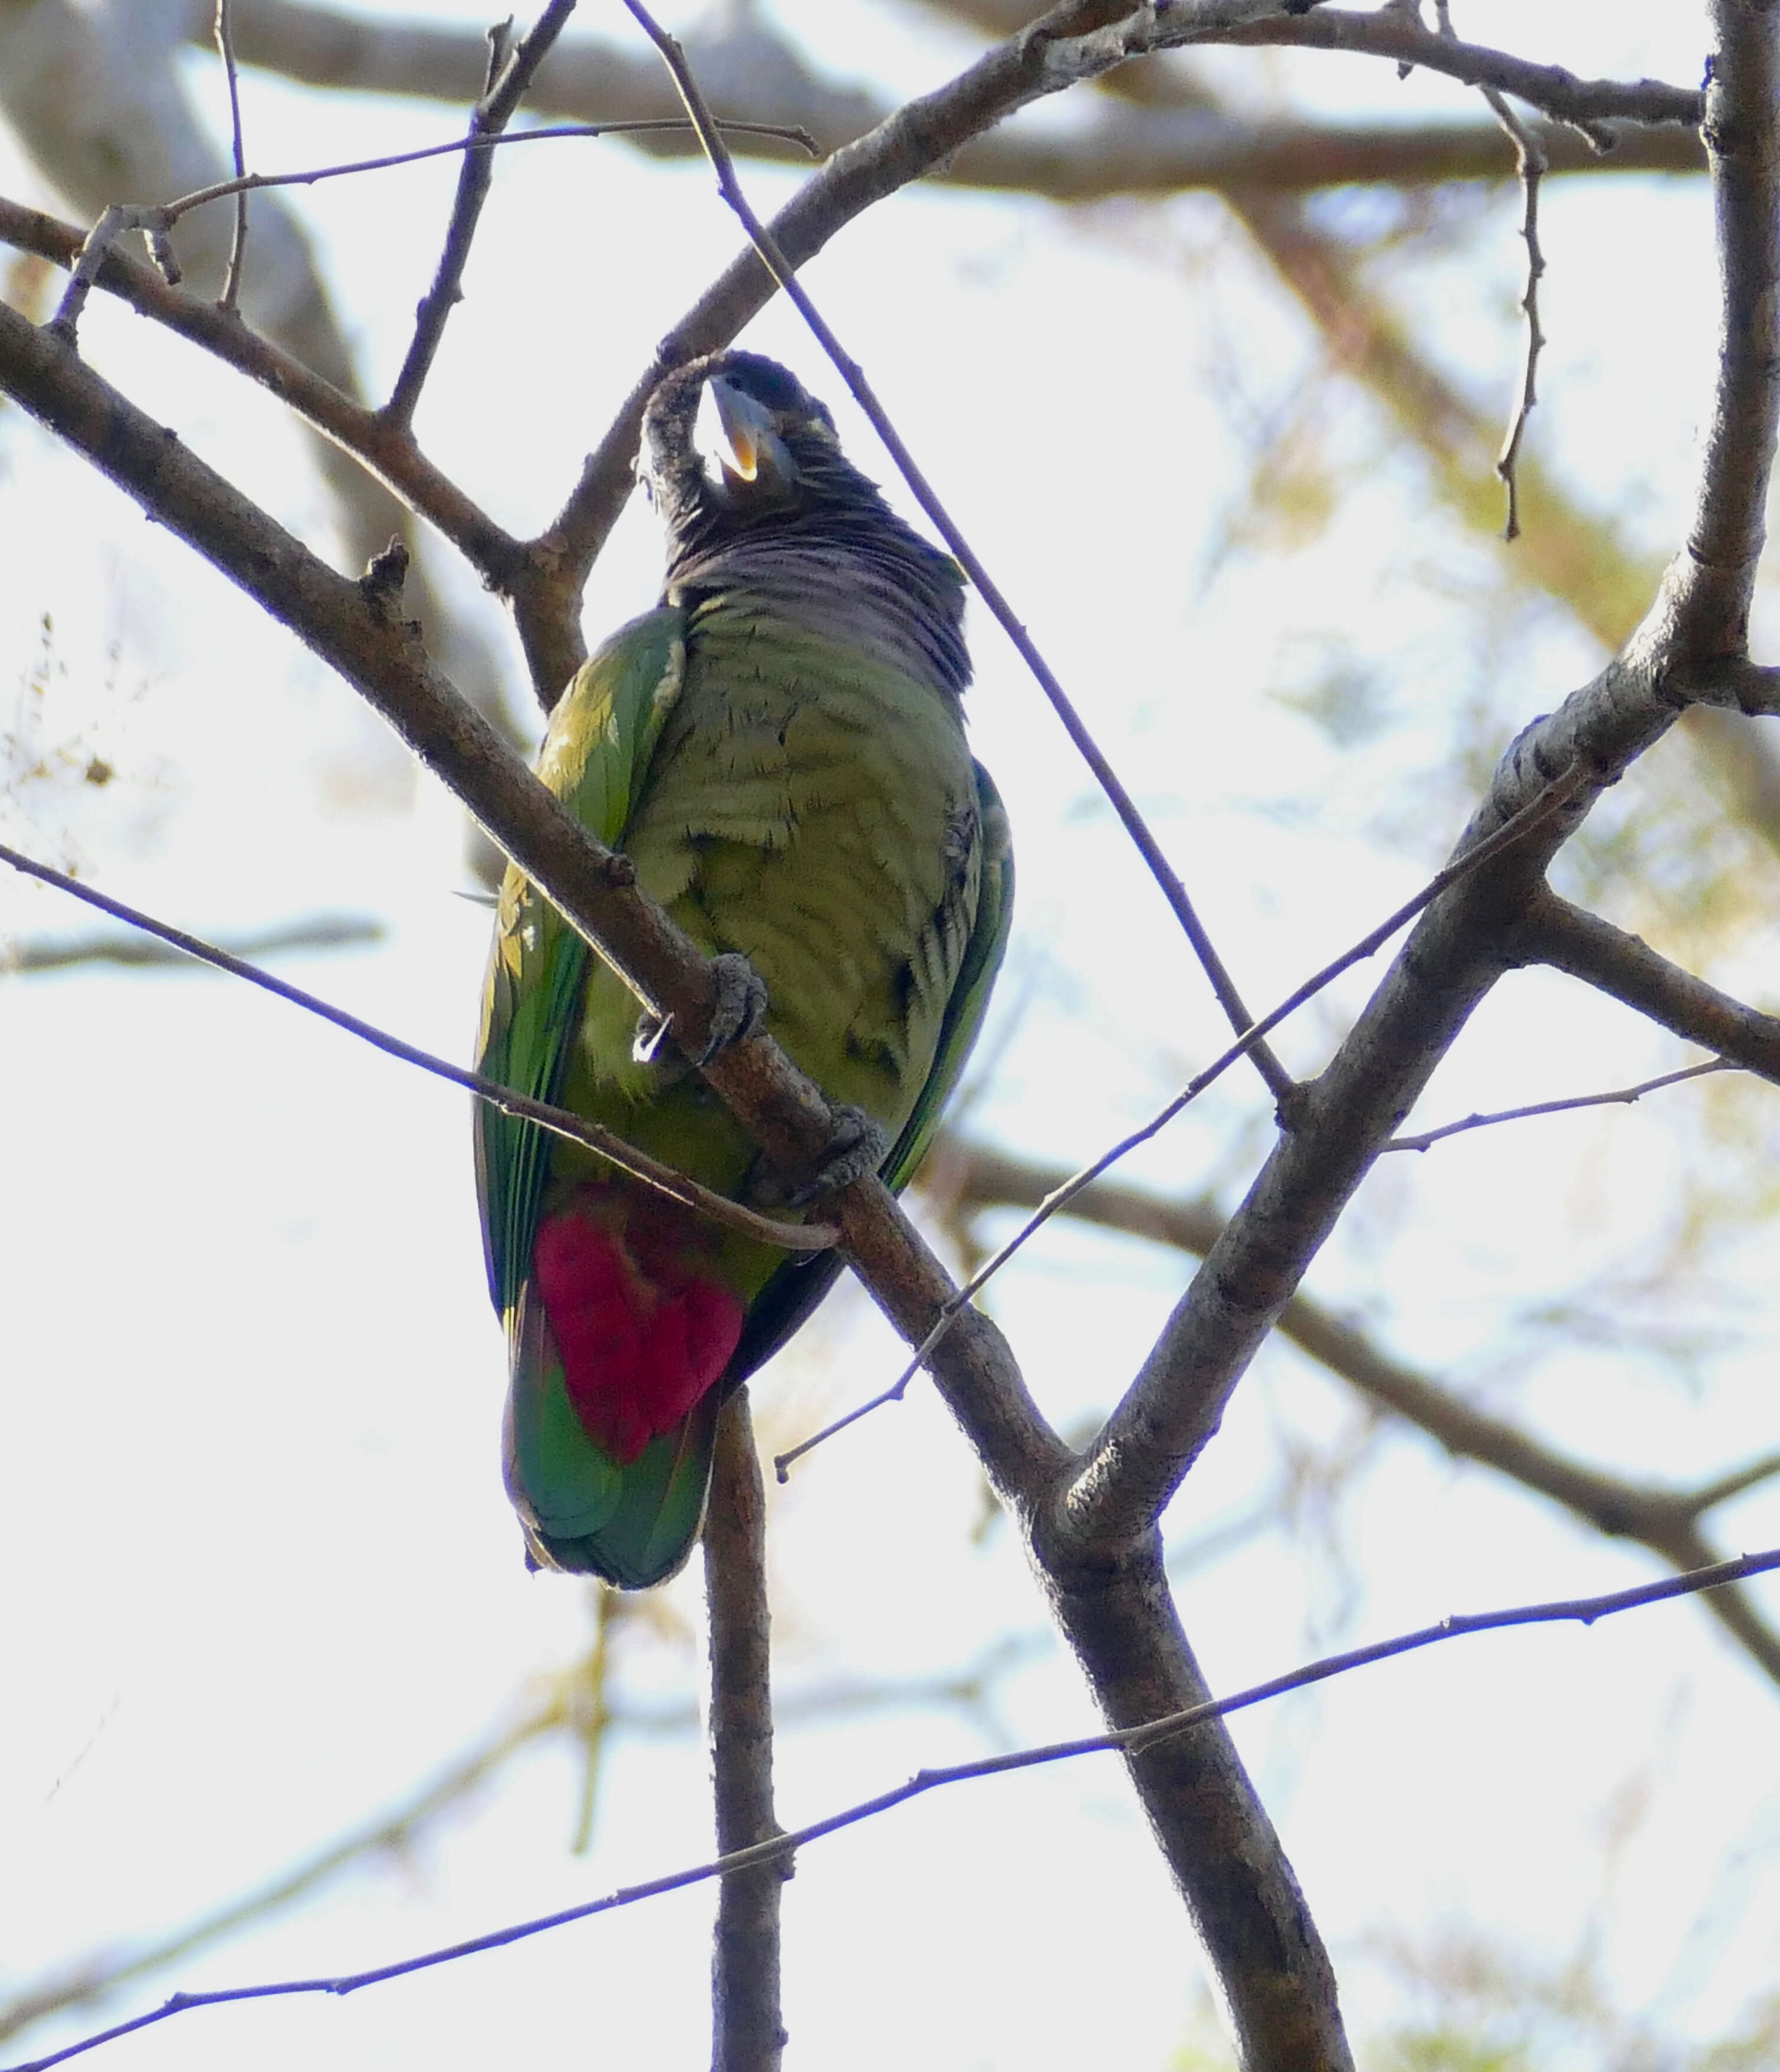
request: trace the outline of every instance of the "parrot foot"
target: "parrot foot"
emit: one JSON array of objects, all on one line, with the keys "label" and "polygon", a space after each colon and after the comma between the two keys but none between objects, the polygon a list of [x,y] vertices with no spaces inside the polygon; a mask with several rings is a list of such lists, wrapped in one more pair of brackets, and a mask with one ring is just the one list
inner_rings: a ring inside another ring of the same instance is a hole
[{"label": "parrot foot", "polygon": [[[758,1032],[768,1009],[767,986],[744,955],[722,952],[709,960],[715,994],[707,1042],[701,1053],[689,1060],[694,1067],[703,1067],[729,1046]],[[639,1063],[655,1063],[672,1033],[671,1018],[646,1013],[639,1018],[633,1043],[632,1057]]]},{"label": "parrot foot", "polygon": [[892,1146],[887,1133],[865,1110],[849,1104],[833,1104],[831,1111],[834,1128],[827,1145],[815,1162],[812,1177],[794,1186],[787,1184],[762,1159],[750,1178],[748,1194],[763,1207],[800,1209],[880,1170]]}]

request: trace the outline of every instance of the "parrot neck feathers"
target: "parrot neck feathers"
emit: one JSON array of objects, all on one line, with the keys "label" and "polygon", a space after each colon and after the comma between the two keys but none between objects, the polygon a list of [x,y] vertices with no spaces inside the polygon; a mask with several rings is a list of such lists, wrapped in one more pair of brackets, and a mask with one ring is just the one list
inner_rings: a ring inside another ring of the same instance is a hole
[{"label": "parrot neck feathers", "polygon": [[[645,413],[643,476],[668,536],[664,602],[692,610],[713,596],[740,597],[821,635],[876,653],[946,696],[957,698],[970,679],[963,634],[964,581],[957,564],[906,524],[839,449],[831,415],[784,369],[757,355],[733,351],[689,364],[662,382]],[[713,384],[720,384],[741,430],[769,431],[779,460],[757,479],[713,477],[697,440],[700,410]]]},{"label": "parrot neck feathers", "polygon": [[963,635],[963,587],[955,565],[886,511],[881,524],[838,526],[829,514],[795,519],[697,546],[678,546],[670,562],[665,600],[693,611],[707,598],[761,609],[841,645],[875,656],[953,700],[960,697],[970,680],[971,667]]}]

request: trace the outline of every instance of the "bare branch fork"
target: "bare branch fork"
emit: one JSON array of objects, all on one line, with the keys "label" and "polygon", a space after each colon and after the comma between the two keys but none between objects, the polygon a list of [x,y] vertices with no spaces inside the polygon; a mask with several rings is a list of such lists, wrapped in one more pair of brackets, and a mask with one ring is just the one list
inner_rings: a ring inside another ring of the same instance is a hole
[{"label": "bare branch fork", "polygon": [[[1722,1503],[1780,1474],[1780,1456],[1767,1454],[1691,1488],[1634,1482],[1560,1451],[1392,1355],[1375,1339],[1299,1290],[1284,1306],[1276,1328],[1280,1335],[1367,1400],[1417,1428],[1455,1460],[1470,1460],[1554,1503],[1598,1533],[1642,1544],[1679,1572],[1718,1560],[1700,1522]],[[1209,1202],[1178,1200],[1102,1180],[1071,1199],[1065,1213],[1097,1226],[1204,1257],[1221,1238],[1227,1219]],[[1042,1203],[1065,1182],[1065,1174],[980,1145],[944,1137],[936,1152],[944,1190],[966,1212],[1002,1206],[1030,1208]],[[1727,1588],[1700,1600],[1770,1680],[1780,1686],[1780,1636],[1745,1591]]]},{"label": "bare branch fork", "polygon": [[[1719,49],[1707,113],[1729,322],[1692,535],[1639,634],[1602,676],[1515,744],[1466,839],[1490,839],[1572,771],[1581,788],[1554,818],[1447,889],[1424,915],[1354,1031],[1318,1083],[1087,1460],[1078,1464],[1034,1409],[998,1333],[976,1312],[964,1312],[934,1355],[935,1377],[1005,1498],[1026,1525],[1059,1618],[1115,1729],[1147,1726],[1202,1702],[1205,1689],[1169,1597],[1154,1522],[1317,1248],[1475,1005],[1523,951],[1547,864],[1599,790],[1660,737],[1697,684],[1749,680],[1744,628],[1774,427],[1775,188],[1770,119],[1776,98],[1771,17],[1747,0],[1716,0]],[[673,1016],[695,1042],[709,1021],[710,980],[697,955],[454,695],[392,605],[334,575],[80,363],[63,342],[0,309],[0,384],[316,648],[370,699],[655,1009]],[[1342,2067],[1348,2060],[1328,1964],[1275,1837],[1222,1729],[1211,1726],[1128,1752],[1137,1789],[1231,2000],[1242,2050],[1256,2066]],[[1094,38],[1116,10],[1084,0],[1054,12],[814,179],[772,227],[791,264],[975,125],[1124,61],[1130,45]],[[524,550],[508,582],[536,668],[572,653],[571,602],[602,530],[635,428],[628,411],[553,532]],[[844,1245],[910,1343],[931,1330],[951,1285],[880,1188],[864,1181],[835,1199]],[[709,1078],[775,1162],[795,1170],[828,1141],[826,1105],[769,1042],[753,1038],[715,1063]],[[717,283],[662,349],[665,364],[724,342],[772,290],[751,253]],[[1544,83],[1566,120],[1606,109],[1552,77]],[[1401,39],[1420,61],[1461,76],[1454,46]],[[1490,82],[1543,106],[1544,88],[1524,69]],[[1166,10],[1204,28],[1215,10]],[[950,126],[921,127],[935,101]],[[1288,27],[1340,20],[1327,9]]]},{"label": "bare branch fork", "polygon": [[249,2000],[326,1994],[338,1997],[493,1950],[716,1878],[729,1881],[771,1868],[775,1885],[795,1851],[946,1786],[1111,1751],[1130,1756],[1190,1736],[1215,1721],[1281,1696],[1429,1646],[1487,1632],[1553,1623],[1593,1625],[1605,1618],[1695,1593],[1719,1589],[1780,1568],[1780,1548],[1720,1561],[1686,1574],[1601,1595],[1518,1605],[1490,1613],[1450,1615],[1429,1626],[1324,1658],[1224,1698],[1211,1700],[1124,1729],[918,1772],[906,1782],[805,1827],[725,1852],[712,1861],[619,1890],[603,1897],[366,1971],[174,1995],[159,2007],[43,2057],[2,2069],[4,2072],[44,2072],[108,2043],[196,2008]]},{"label": "bare branch fork", "polygon": [[1254,1044],[1357,964],[1375,954],[1388,939],[1469,874],[1490,862],[1528,833],[1552,819],[1581,789],[1588,774],[1580,764],[1557,779],[1495,832],[1461,853],[1416,894],[1356,944],[1309,979],[1194,1077],[1150,1118],[1074,1174],[1057,1182],[1019,1229],[973,1272],[942,1308],[932,1329],[891,1385],[774,1458],[775,1472],[783,1483],[795,1462],[877,1409],[902,1399],[909,1384],[935,1350],[953,1321],[1044,1226],[1134,1149],[1153,1139],[1203,1094]]}]

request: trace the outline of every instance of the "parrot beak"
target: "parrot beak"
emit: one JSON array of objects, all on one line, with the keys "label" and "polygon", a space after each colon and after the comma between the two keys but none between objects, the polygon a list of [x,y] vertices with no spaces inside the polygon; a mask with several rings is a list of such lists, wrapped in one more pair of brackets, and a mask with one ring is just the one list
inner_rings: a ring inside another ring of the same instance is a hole
[{"label": "parrot beak", "polygon": [[718,376],[707,381],[701,400],[694,434],[697,448],[706,456],[708,468],[720,467],[730,487],[746,485],[753,494],[790,491],[797,480],[797,467],[787,446],[774,429],[767,408],[726,377]]}]

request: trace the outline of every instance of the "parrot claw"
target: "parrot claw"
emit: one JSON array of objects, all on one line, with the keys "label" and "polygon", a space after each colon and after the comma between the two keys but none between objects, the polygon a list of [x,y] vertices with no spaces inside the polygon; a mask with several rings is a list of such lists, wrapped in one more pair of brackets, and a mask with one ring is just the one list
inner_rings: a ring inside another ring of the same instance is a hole
[{"label": "parrot claw", "polygon": [[[703,1067],[729,1046],[758,1032],[769,1005],[767,987],[744,955],[722,952],[709,960],[715,993],[707,1041],[701,1054],[689,1059],[694,1067]],[[672,1034],[671,1018],[646,1013],[639,1018],[633,1044],[633,1059],[640,1064],[658,1062],[659,1054]]]},{"label": "parrot claw", "polygon": [[849,1104],[834,1104],[831,1111],[834,1128],[828,1145],[815,1163],[814,1176],[795,1187],[789,1187],[762,1163],[748,1190],[763,1206],[800,1209],[881,1169],[892,1147],[886,1133],[865,1110]]},{"label": "parrot claw", "polygon": [[712,958],[710,964],[717,992],[705,1051],[694,1062],[701,1067],[728,1047],[758,1033],[767,1013],[769,1002],[767,986],[744,955],[726,952]]}]

